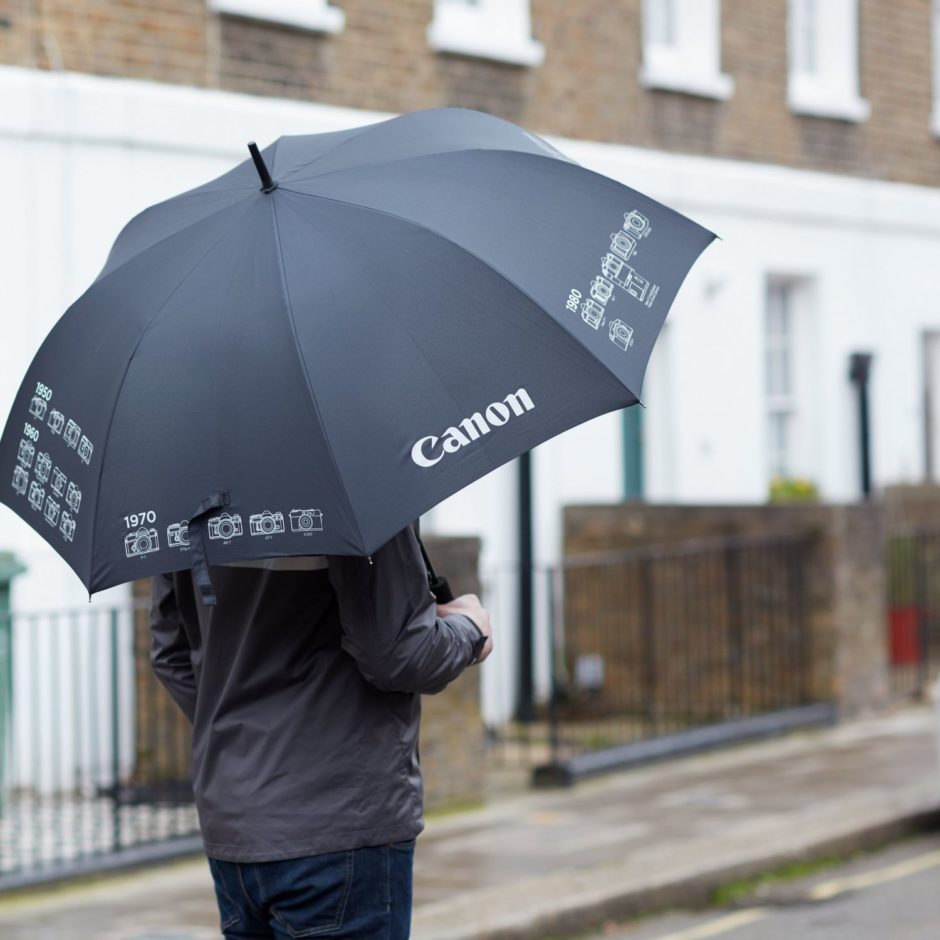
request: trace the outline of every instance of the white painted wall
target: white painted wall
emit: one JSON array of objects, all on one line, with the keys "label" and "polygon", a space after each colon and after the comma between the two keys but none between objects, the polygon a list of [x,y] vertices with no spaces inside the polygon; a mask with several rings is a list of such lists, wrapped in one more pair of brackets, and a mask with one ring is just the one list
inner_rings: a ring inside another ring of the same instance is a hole
[{"label": "white painted wall", "polygon": [[[556,138],[554,144],[578,160],[683,211],[723,236],[694,268],[670,315],[644,387],[647,491],[654,501],[761,502],[767,494],[762,339],[764,291],[767,274],[799,275],[813,280],[813,302],[803,324],[800,408],[803,441],[800,472],[816,481],[826,499],[851,500],[858,494],[854,399],[847,378],[849,352],[857,349],[875,352],[872,403],[875,484],[921,479],[923,467],[920,331],[940,327],[940,285],[931,275],[940,242],[940,192],[926,188]],[[51,324],[97,273],[118,230],[131,215],[151,203],[212,177],[242,159],[248,138],[264,144],[282,134],[327,131],[371,122],[384,114],[140,82],[4,68],[0,70],[0,272],[3,286],[0,352],[0,415],[6,414],[25,368]],[[535,452],[536,553],[543,565],[559,558],[561,507],[568,503],[617,501],[623,491],[620,417],[608,415],[544,445]],[[506,466],[436,508],[426,521],[430,531],[483,536],[485,571],[503,567],[515,557],[515,468]],[[4,507],[0,507],[0,547],[13,549],[31,568],[15,584],[14,603],[19,610],[68,607],[86,600],[79,582],[40,539]],[[483,671],[487,715],[492,721],[507,714],[512,698],[514,594],[511,575],[502,574],[493,600],[504,634],[500,652]],[[118,588],[96,604],[127,596]]]}]

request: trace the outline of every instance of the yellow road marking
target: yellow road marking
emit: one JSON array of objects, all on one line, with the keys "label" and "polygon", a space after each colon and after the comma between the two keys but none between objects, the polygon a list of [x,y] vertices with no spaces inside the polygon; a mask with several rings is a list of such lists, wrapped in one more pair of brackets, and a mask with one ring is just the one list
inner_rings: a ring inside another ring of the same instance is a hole
[{"label": "yellow road marking", "polygon": [[833,879],[815,886],[809,893],[810,898],[817,901],[826,900],[846,892],[900,879],[940,865],[940,849],[917,857],[905,860],[884,868],[861,873],[856,875]]},{"label": "yellow road marking", "polygon": [[658,940],[705,940],[747,925],[763,918],[771,912],[769,908],[751,908],[728,915],[698,926],[661,936]]}]

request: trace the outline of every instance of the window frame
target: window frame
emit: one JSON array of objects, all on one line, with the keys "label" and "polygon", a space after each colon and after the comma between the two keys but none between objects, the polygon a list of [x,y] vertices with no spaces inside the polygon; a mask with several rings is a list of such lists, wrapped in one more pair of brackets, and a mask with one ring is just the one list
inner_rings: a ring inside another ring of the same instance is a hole
[{"label": "window frame", "polygon": [[[797,115],[834,119],[859,123],[870,117],[870,103],[859,94],[859,23],[858,0],[788,0],[787,46],[788,56],[787,105]],[[806,35],[813,35],[815,49],[825,48],[826,56],[813,56],[816,68],[812,71],[803,68]],[[813,4],[814,21],[810,21],[809,4]]]},{"label": "window frame", "polygon": [[545,53],[544,45],[531,36],[531,0],[476,0],[472,4],[455,0],[434,0],[432,20],[427,29],[427,42],[432,51],[495,61],[516,66],[536,67],[544,63]]},{"label": "window frame", "polygon": [[343,10],[331,5],[328,0],[208,0],[209,9],[215,13],[241,17],[320,33],[335,34],[341,32],[345,27],[345,14]]},{"label": "window frame", "polygon": [[[666,0],[643,0],[642,13],[642,49],[643,61],[639,71],[640,84],[647,89],[673,91],[722,101],[730,99],[734,92],[734,78],[721,71],[721,0],[667,0],[672,4],[670,13],[664,21],[657,6]],[[664,43],[654,35],[656,23],[670,22],[674,36],[674,43]]]}]

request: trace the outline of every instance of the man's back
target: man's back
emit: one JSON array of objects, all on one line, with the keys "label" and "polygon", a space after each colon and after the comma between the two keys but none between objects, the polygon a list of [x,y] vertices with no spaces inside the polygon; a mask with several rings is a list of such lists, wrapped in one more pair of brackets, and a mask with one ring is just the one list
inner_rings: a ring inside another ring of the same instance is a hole
[{"label": "man's back", "polygon": [[469,665],[481,632],[464,616],[437,617],[415,536],[409,528],[369,558],[335,556],[320,570],[276,570],[246,567],[213,567],[211,574],[218,602],[214,608],[201,605],[189,572],[155,578],[151,620],[154,669],[193,723],[194,789],[207,855],[232,862],[271,861],[412,840],[422,828],[422,784],[416,755],[421,692],[437,692]]}]

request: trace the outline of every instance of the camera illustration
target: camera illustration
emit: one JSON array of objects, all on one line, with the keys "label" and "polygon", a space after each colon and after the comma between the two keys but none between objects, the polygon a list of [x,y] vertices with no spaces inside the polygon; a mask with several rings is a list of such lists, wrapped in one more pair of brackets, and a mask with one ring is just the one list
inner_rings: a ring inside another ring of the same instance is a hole
[{"label": "camera illustration", "polygon": [[29,441],[24,439],[19,442],[17,461],[25,467],[30,467],[32,463],[35,452],[35,446]]},{"label": "camera illustration", "polygon": [[52,433],[57,435],[61,434],[65,424],[65,418],[62,412],[54,409],[49,413],[49,418],[47,423]]},{"label": "camera illustration", "polygon": [[614,286],[612,282],[601,276],[596,276],[591,284],[590,294],[592,298],[602,304],[606,305],[613,295]]},{"label": "camera illustration", "polygon": [[169,548],[186,548],[190,546],[188,522],[182,520],[182,522],[171,524],[167,529],[167,543]]},{"label": "camera illustration", "polygon": [[586,299],[581,305],[581,318],[596,331],[604,321],[604,316],[605,310],[602,305],[591,299]]},{"label": "camera illustration", "polygon": [[285,532],[285,526],[283,514],[279,512],[264,511],[263,513],[251,515],[249,519],[250,534],[253,536],[268,536]]},{"label": "camera illustration", "polygon": [[638,239],[649,236],[651,229],[651,224],[648,218],[635,209],[630,212],[624,214],[624,220],[623,227],[625,231],[631,232],[634,237]]},{"label": "camera illustration", "polygon": [[25,495],[28,487],[29,475],[23,467],[18,465],[14,467],[13,487],[16,492],[21,495]]},{"label": "camera illustration", "polygon": [[241,516],[237,514],[233,515],[226,512],[217,517],[208,520],[208,528],[209,538],[213,540],[228,540],[234,537],[243,536],[243,528]]},{"label": "camera illustration", "polygon": [[633,328],[620,319],[616,319],[610,323],[609,330],[609,336],[610,340],[625,351],[633,344]]},{"label": "camera illustration", "polygon": [[610,251],[619,257],[624,261],[628,261],[636,251],[636,241],[632,236],[622,231],[611,234]]},{"label": "camera illustration", "polygon": [[82,493],[73,482],[69,482],[68,489],[66,496],[66,501],[70,508],[76,513],[79,511],[82,499]]},{"label": "camera illustration", "polygon": [[69,542],[73,542],[76,525],[74,518],[67,512],[63,512],[59,529],[65,540]]},{"label": "camera illustration", "polygon": [[157,529],[141,527],[135,532],[128,533],[124,538],[125,551],[128,558],[141,557],[159,551],[159,542]]},{"label": "camera illustration", "polygon": [[38,511],[42,509],[43,504],[45,500],[45,490],[37,481],[33,481],[30,486],[28,499],[30,504],[33,509]]},{"label": "camera illustration", "polygon": [[48,482],[50,473],[52,466],[52,461],[48,454],[44,452],[40,452],[36,459],[35,472],[36,477],[43,483]]},{"label": "camera illustration", "polygon": [[65,474],[57,467],[56,467],[52,475],[51,489],[60,498],[64,495],[67,478]]},{"label": "camera illustration", "polygon": [[83,463],[87,465],[89,464],[93,450],[93,446],[91,442],[84,434],[81,438],[78,448],[78,454]]},{"label": "camera illustration", "polygon": [[81,428],[77,425],[75,421],[70,419],[65,429],[64,435],[64,439],[68,446],[74,449],[77,445],[81,434]]},{"label": "camera illustration", "polygon": [[44,399],[37,395],[32,398],[29,408],[30,414],[34,416],[37,420],[42,421],[45,417],[47,411],[48,405]]},{"label": "camera illustration", "polygon": [[323,513],[318,509],[296,509],[289,512],[290,523],[292,532],[305,533],[309,533],[323,530]]},{"label": "camera illustration", "polygon": [[44,516],[46,520],[52,527],[58,525],[61,507],[50,495],[45,502]]}]

